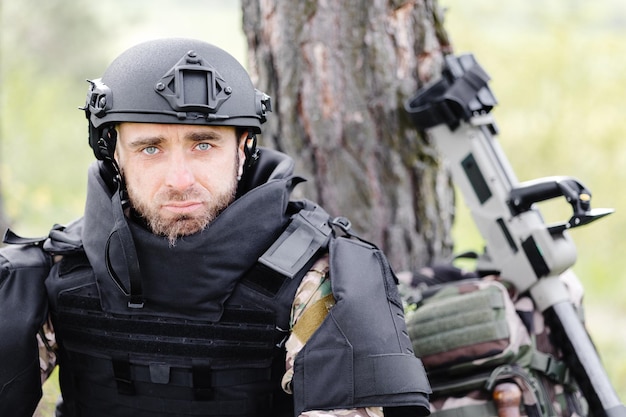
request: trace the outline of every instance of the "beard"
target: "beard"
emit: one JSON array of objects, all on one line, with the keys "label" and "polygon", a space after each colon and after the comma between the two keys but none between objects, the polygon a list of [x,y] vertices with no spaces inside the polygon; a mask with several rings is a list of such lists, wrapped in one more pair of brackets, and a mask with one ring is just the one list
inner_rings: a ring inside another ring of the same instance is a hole
[{"label": "beard", "polygon": [[[155,234],[167,238],[171,247],[176,245],[178,238],[194,234],[206,229],[215,218],[234,201],[237,189],[237,168],[239,164],[239,158],[237,154],[235,169],[228,183],[218,191],[212,193],[202,187],[194,185],[183,191],[167,189],[159,192],[149,201],[142,197],[142,193],[130,184],[127,184],[127,189],[132,208],[146,223],[149,229]],[[159,209],[164,204],[170,202],[183,202],[188,200],[203,201],[203,206],[201,212],[197,214],[162,215]]]}]

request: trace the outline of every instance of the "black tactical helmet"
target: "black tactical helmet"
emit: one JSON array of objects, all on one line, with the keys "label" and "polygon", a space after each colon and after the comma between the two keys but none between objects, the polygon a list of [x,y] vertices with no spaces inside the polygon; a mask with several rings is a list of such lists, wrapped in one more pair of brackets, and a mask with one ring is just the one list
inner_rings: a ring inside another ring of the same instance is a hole
[{"label": "black tactical helmet", "polygon": [[115,137],[108,128],[120,122],[135,122],[235,126],[249,129],[251,134],[260,133],[260,126],[266,119],[266,114],[271,108],[269,96],[255,89],[246,70],[227,52],[206,42],[189,39],[171,38],[145,42],[130,48],[113,61],[101,78],[91,81],[84,110],[89,121],[89,142],[98,160],[112,157],[115,145]]}]

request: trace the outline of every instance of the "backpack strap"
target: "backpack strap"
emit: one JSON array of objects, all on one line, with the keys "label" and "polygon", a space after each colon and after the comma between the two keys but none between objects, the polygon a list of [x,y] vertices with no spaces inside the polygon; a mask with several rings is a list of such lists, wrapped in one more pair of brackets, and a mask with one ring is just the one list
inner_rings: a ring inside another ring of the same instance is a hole
[{"label": "backpack strap", "polygon": [[530,366],[533,370],[537,371],[545,375],[552,380],[563,385],[567,385],[571,383],[567,366],[564,362],[547,353],[541,352],[535,349],[532,354],[532,358]]}]

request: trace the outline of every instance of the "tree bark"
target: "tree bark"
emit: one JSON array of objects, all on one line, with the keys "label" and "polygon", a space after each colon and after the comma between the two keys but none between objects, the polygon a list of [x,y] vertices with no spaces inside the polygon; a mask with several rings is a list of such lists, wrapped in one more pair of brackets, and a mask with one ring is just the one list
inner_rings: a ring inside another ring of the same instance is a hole
[{"label": "tree bark", "polygon": [[382,247],[396,270],[414,269],[451,254],[451,229],[454,211],[454,192],[447,172],[440,162],[437,152],[425,137],[420,137],[408,119],[403,106],[421,85],[440,73],[443,55],[449,48],[436,0],[408,1],[357,0],[343,1],[242,0],[244,30],[249,44],[249,69],[258,88],[272,96],[273,111],[261,139],[262,144],[289,153],[296,161],[296,171],[309,179],[298,195],[317,201],[333,215],[349,217],[358,235]]}]

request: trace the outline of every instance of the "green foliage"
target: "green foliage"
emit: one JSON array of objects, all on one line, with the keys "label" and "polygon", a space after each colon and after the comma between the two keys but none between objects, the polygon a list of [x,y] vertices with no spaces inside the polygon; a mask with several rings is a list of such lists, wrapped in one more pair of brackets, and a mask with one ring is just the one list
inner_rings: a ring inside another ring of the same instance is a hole
[{"label": "green foliage", "polygon": [[99,77],[109,63],[119,52],[136,43],[152,38],[168,36],[195,37],[209,40],[232,52],[242,62],[245,58],[245,40],[240,26],[238,3],[215,0],[191,0],[181,3],[164,0],[112,0],[105,2],[50,0],[43,3],[34,0],[2,3],[0,77],[2,84],[0,91],[0,179],[5,209],[13,230],[22,235],[35,236],[46,234],[54,223],[65,224],[81,215],[84,205],[87,167],[94,160],[87,142],[87,124],[83,112],[77,109],[83,105],[88,85],[85,80]]},{"label": "green foliage", "polygon": [[20,0],[19,2],[9,1],[2,2],[2,35],[3,69],[15,70],[30,69],[42,74],[54,75],[69,78],[84,77],[86,73],[100,68],[101,64],[96,58],[84,59],[90,53],[84,49],[85,45],[96,43],[103,34],[106,21],[96,19],[95,11],[88,0],[76,0],[70,4],[64,0],[47,0],[43,2],[35,0]]},{"label": "green foliage", "polygon": [[19,2],[3,2],[2,7],[2,64],[0,68],[2,82],[0,140],[0,172],[6,213],[19,233],[38,235],[45,234],[54,222],[67,223],[83,210],[86,177],[77,173],[84,173],[91,159],[86,137],[85,116],[78,109],[83,103],[87,85],[85,79],[103,64],[102,59],[86,58],[92,52],[82,46],[92,44],[100,34],[95,17],[85,0],[80,0],[71,7],[61,0],[53,0],[43,4],[34,0],[26,0]]},{"label": "green foliage", "polygon": [[[25,232],[43,234],[51,227],[50,219],[60,222],[68,222],[80,212],[84,204],[85,176],[76,172],[84,172],[91,159],[86,137],[85,118],[77,109],[81,103],[77,100],[73,103],[66,93],[72,88],[62,79],[50,78],[44,75],[35,77],[27,71],[12,71],[6,76],[5,93],[12,98],[11,103],[4,108],[3,114],[11,123],[3,123],[2,128],[2,179],[4,188],[6,209],[11,218],[26,223]],[[42,124],[42,116],[52,111],[58,112],[60,117]]]},{"label": "green foliage", "polygon": [[[626,155],[622,143],[626,134],[626,125],[623,121],[623,87],[626,83],[626,4],[615,0],[602,2],[558,1],[543,3],[513,0],[507,2],[448,0],[440,0],[440,4],[447,8],[446,25],[456,53],[471,52],[492,77],[491,87],[500,103],[493,112],[500,129],[499,141],[520,181],[555,175],[567,175],[579,178],[593,193],[593,207],[615,207],[616,213],[596,223],[571,231],[578,248],[578,261],[574,268],[586,289],[587,324],[618,392],[624,402],[626,393],[626,328],[624,323],[626,282],[620,275],[626,268],[626,259],[620,255],[626,250],[626,242],[622,237],[626,231],[626,195],[619,192],[626,175]],[[455,239],[458,250],[481,249],[482,242],[466,210],[460,205],[455,226]],[[540,207],[548,223],[568,219],[572,212],[566,204],[549,203]]]},{"label": "green foliage", "polygon": [[[590,329],[620,395],[626,392],[626,329],[624,325],[626,282],[620,275],[626,266],[624,235],[626,231],[626,195],[619,192],[626,176],[626,154],[621,143],[626,134],[626,124],[622,121],[623,87],[626,83],[626,4],[621,0],[586,2],[579,0],[532,1],[440,0],[441,5],[448,8],[445,24],[456,52],[472,52],[493,78],[491,86],[500,102],[494,113],[501,131],[500,141],[521,181],[553,175],[575,175],[594,192],[594,207],[615,207],[617,212],[606,219],[572,232],[579,249],[579,261],[575,268],[587,290],[587,316]],[[0,130],[0,180],[6,209],[16,232],[26,235],[45,235],[53,222],[66,223],[81,214],[85,190],[85,169],[93,159],[87,144],[86,120],[77,107],[82,106],[87,86],[84,79],[97,77],[118,52],[139,41],[159,36],[188,36],[206,39],[232,51],[241,61],[245,61],[245,40],[241,31],[239,3],[216,0],[144,0],[95,2],[87,0],[1,1]],[[458,250],[479,249],[482,245],[466,212],[460,206],[455,232]],[[560,207],[547,210],[547,217],[561,220],[569,214]]]}]

